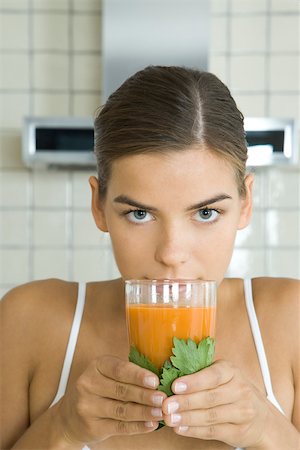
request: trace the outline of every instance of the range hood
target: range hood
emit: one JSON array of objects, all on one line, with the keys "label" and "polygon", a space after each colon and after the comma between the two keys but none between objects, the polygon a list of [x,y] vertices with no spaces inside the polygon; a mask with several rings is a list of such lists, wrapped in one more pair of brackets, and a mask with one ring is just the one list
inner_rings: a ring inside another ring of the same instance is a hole
[{"label": "range hood", "polygon": [[103,0],[102,17],[102,50],[103,80],[102,103],[106,101],[107,97],[131,75],[137,71],[149,65],[183,65],[204,70],[208,69],[209,36],[210,32],[210,0]]}]

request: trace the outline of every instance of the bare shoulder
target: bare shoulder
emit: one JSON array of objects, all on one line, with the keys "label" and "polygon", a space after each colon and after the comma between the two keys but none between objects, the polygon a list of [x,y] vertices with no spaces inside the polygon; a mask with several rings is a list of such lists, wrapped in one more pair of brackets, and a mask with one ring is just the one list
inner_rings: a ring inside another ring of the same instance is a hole
[{"label": "bare shoulder", "polygon": [[263,277],[259,278],[254,278],[252,281],[254,299],[257,300],[258,306],[266,307],[279,310],[284,314],[284,311],[291,312],[293,309],[297,311],[300,305],[300,281],[295,279],[287,278],[280,278]]},{"label": "bare shoulder", "polygon": [[36,338],[46,334],[47,329],[51,328],[53,333],[53,325],[58,332],[60,328],[64,326],[67,317],[73,315],[76,298],[77,284],[57,279],[42,280],[35,281],[21,285],[11,290],[5,295],[0,303],[3,331],[10,341],[18,340],[23,348],[35,342],[37,343]]},{"label": "bare shoulder", "polygon": [[66,308],[70,300],[77,288],[77,283],[73,283],[58,279],[49,279],[45,280],[40,280],[31,282],[15,287],[4,296],[0,304],[2,311],[7,317],[11,315],[17,318],[23,318],[30,317],[32,322],[41,314],[49,314],[53,310]]},{"label": "bare shoulder", "polygon": [[253,295],[255,307],[262,331],[265,335],[277,348],[284,348],[286,353],[291,355],[291,365],[295,368],[296,363],[298,366],[300,346],[299,331],[300,307],[300,281],[295,279],[266,277],[264,278],[255,278],[252,283],[253,287]]}]

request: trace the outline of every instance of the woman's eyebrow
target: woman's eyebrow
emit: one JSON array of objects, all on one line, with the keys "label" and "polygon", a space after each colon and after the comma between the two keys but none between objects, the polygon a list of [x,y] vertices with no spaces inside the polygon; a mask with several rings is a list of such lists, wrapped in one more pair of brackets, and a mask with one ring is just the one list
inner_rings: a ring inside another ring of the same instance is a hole
[{"label": "woman's eyebrow", "polygon": [[127,204],[140,209],[143,210],[159,211],[158,210],[158,209],[154,207],[148,205],[142,204],[132,199],[125,195],[121,195],[119,196],[115,197],[113,201],[117,203],[126,204]]},{"label": "woman's eyebrow", "polygon": [[[138,208],[142,210],[154,211],[158,211],[158,208],[140,203],[136,201],[125,195],[121,195],[116,197],[113,201],[117,203],[130,205],[131,206]],[[225,194],[220,194],[216,196],[214,196],[214,197],[200,202],[187,208],[186,211],[189,211],[199,209],[204,207],[205,206],[213,204],[213,203],[227,199],[232,199],[231,195]]]},{"label": "woman's eyebrow", "polygon": [[230,195],[226,194],[220,194],[214,197],[200,202],[187,208],[187,211],[199,209],[217,202],[220,201],[227,199],[232,199],[232,197]]}]

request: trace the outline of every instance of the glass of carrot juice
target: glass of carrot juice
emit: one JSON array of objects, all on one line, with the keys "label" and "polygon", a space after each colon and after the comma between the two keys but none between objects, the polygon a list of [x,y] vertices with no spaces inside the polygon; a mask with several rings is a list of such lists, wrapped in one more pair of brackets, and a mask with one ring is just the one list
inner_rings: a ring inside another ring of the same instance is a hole
[{"label": "glass of carrot juice", "polygon": [[129,341],[130,345],[136,348],[139,353],[147,357],[157,368],[161,368],[172,354],[173,341],[174,337],[187,340],[189,338],[198,344],[203,339],[208,337],[215,338],[216,303],[216,282],[199,280],[125,280],[126,313]]}]

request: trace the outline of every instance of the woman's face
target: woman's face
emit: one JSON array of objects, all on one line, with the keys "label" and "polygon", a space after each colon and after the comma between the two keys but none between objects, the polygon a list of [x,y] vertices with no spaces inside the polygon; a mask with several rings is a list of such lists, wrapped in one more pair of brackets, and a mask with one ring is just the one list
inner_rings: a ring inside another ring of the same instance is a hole
[{"label": "woman's face", "polygon": [[165,279],[178,278],[222,280],[231,258],[236,231],[248,224],[251,212],[251,197],[252,175],[246,178],[247,196],[243,199],[239,198],[235,175],[229,164],[207,151],[192,148],[185,151],[143,154],[121,158],[114,161],[105,199],[99,200],[97,178],[90,179],[93,195],[93,214],[97,225],[101,230],[110,232],[115,258],[120,272],[124,279]]}]

